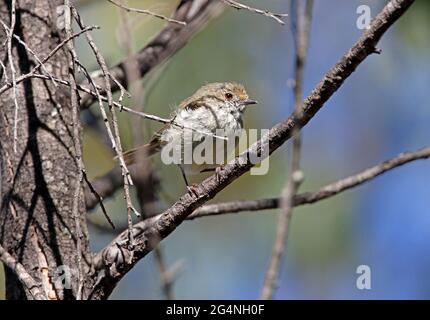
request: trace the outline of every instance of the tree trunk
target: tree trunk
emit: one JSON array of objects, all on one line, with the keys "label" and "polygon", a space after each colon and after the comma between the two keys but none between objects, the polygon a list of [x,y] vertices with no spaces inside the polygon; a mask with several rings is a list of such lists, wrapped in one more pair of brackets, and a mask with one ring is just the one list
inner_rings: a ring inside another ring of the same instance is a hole
[{"label": "tree trunk", "polygon": [[[32,78],[17,84],[16,96],[18,107],[18,114],[16,136],[16,151],[14,147],[15,108],[13,87],[0,96],[1,208],[0,215],[0,244],[19,261],[36,281],[42,284],[43,290],[49,299],[75,299],[78,291],[78,255],[77,247],[78,237],[72,212],[73,201],[79,173],[74,154],[72,111],[69,88],[59,85],[55,87],[52,81]],[[61,27],[58,16],[62,8],[63,0],[16,0],[16,23],[14,31],[40,59],[45,58],[65,37],[65,31]],[[12,55],[16,72],[16,78],[29,72],[38,63],[33,55],[14,39],[12,46]],[[89,272],[90,258],[86,225],[84,200],[81,186],[78,208],[82,233],[81,242],[81,269],[84,275]],[[68,79],[70,55],[65,46],[45,64],[46,69],[55,77]],[[6,268],[6,299],[32,299],[31,294],[22,285],[14,273]],[[7,57],[7,45],[0,48],[0,58],[6,67],[6,71],[0,68],[1,86],[6,83],[5,71],[10,83],[13,79]],[[0,18],[10,27],[12,6],[10,0],[0,0]],[[3,29],[0,33],[0,40],[3,45],[7,37]]]}]

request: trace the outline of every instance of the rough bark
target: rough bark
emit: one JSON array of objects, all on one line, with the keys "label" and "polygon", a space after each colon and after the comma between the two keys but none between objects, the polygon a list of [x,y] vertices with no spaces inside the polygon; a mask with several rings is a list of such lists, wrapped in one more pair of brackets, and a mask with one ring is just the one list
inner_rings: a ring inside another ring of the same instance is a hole
[{"label": "rough bark", "polygon": [[[0,214],[0,243],[27,271],[41,286],[49,299],[74,299],[78,288],[77,273],[77,241],[72,211],[73,193],[78,177],[78,168],[74,157],[72,113],[69,89],[60,86],[55,88],[52,82],[40,79],[28,79],[17,85],[17,98],[19,109],[19,120],[17,124],[17,151],[13,149],[14,105],[12,88],[0,96],[1,209]],[[47,56],[51,50],[65,38],[65,31],[58,28],[57,8],[63,4],[63,0],[18,0],[17,4],[15,33],[41,58]],[[34,58],[18,41],[13,41],[13,60],[18,76],[28,73],[36,63]],[[57,78],[68,78],[70,56],[64,47],[44,65]],[[32,299],[31,294],[24,288],[10,269],[5,268],[6,278],[6,299]],[[88,272],[90,263],[87,232],[84,217],[85,211],[83,191],[78,201],[83,233],[82,250],[84,270]],[[11,0],[0,0],[0,17],[5,23],[10,25],[11,9]],[[64,287],[62,281],[55,281],[69,268],[71,277],[71,288]],[[7,66],[6,50],[3,46],[0,50],[0,58]],[[2,44],[6,38],[5,32],[0,30],[0,40]],[[3,71],[0,71],[2,84],[6,83]]]}]

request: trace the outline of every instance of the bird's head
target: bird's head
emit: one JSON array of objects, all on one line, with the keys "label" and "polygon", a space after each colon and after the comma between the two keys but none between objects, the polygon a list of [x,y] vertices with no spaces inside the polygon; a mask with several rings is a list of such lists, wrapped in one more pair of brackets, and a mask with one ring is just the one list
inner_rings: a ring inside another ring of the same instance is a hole
[{"label": "bird's head", "polygon": [[229,82],[223,83],[210,83],[205,85],[199,89],[196,93],[196,95],[209,99],[213,99],[222,102],[226,105],[235,108],[237,108],[241,113],[247,105],[257,104],[257,101],[250,99],[243,85],[237,83]]}]

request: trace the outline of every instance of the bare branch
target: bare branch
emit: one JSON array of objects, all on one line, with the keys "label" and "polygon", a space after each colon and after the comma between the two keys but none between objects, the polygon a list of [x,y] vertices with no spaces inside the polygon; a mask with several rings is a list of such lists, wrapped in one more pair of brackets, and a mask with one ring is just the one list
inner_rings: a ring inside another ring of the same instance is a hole
[{"label": "bare branch", "polygon": [[243,9],[257,14],[260,14],[273,19],[284,26],[285,22],[281,19],[288,16],[288,14],[281,13],[274,13],[267,10],[263,10],[259,9],[246,5],[243,4],[236,1],[230,0],[220,0],[223,2],[227,5],[231,7],[239,10]]},{"label": "bare branch", "polygon": [[109,2],[128,12],[133,12],[140,13],[148,15],[164,20],[168,22],[174,23],[185,26],[188,23],[174,19],[172,19],[167,17],[153,12],[148,10],[128,7],[124,5],[113,0],[106,0]]},{"label": "bare branch", "polygon": [[217,174],[210,177],[194,188],[195,195],[187,194],[183,196],[170,208],[159,217],[153,219],[153,223],[147,230],[148,220],[134,224],[133,231],[136,243],[132,252],[127,245],[127,232],[121,234],[115,239],[95,257],[95,270],[104,270],[104,275],[100,277],[90,296],[93,300],[107,298],[120,279],[143,257],[149,253],[161,239],[165,238],[172,232],[196,209],[210,199],[240,176],[251,169],[254,164],[248,161],[258,155],[264,154],[263,150],[267,145],[263,141],[269,141],[269,150],[271,154],[287,141],[291,136],[295,127],[303,128],[323,106],[326,101],[340,88],[343,83],[367,57],[375,51],[375,46],[386,31],[409,7],[415,1],[411,0],[391,0],[374,19],[369,27],[349,51],[334,65],[317,86],[305,100],[303,106],[303,117],[299,123],[294,114],[284,121],[274,126],[265,137],[255,143],[248,149],[222,168]]}]

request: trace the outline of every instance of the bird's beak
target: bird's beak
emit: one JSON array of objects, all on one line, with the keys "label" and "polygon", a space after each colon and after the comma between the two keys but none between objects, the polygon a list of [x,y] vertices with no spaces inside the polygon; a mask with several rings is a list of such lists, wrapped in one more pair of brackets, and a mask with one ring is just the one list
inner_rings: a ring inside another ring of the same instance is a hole
[{"label": "bird's beak", "polygon": [[256,104],[257,104],[259,103],[255,100],[250,99],[242,101],[241,105],[242,104],[244,106]]}]

